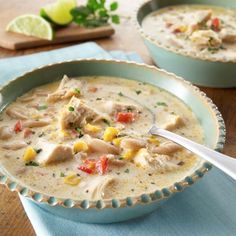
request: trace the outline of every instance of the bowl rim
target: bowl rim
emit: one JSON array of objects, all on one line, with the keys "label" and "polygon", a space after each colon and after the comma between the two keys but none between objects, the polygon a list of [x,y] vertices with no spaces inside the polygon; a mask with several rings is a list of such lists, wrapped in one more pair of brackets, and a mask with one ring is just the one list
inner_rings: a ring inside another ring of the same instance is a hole
[{"label": "bowl rim", "polygon": [[[142,3],[137,6],[132,15],[132,21],[136,29],[142,37],[152,43],[156,46],[169,52],[175,53],[175,54],[191,58],[192,59],[197,59],[202,61],[211,62],[217,62],[227,64],[235,64],[236,62],[236,58],[234,59],[228,59],[225,57],[221,58],[217,58],[206,56],[208,55],[200,56],[199,54],[189,51],[171,47],[172,46],[165,45],[144,31],[143,28],[139,22],[137,16],[138,18],[138,14],[141,10],[146,4],[149,4],[155,0],[144,0]],[[204,5],[202,4],[196,4],[199,5]],[[183,5],[187,5],[189,4],[185,4]],[[151,13],[150,11],[149,15]],[[216,6],[218,5],[213,5]],[[226,7],[221,7],[224,8]]]},{"label": "bowl rim", "polygon": [[[201,166],[196,169],[191,175],[187,176],[182,180],[162,189],[157,189],[148,193],[145,193],[134,196],[126,196],[122,198],[91,200],[86,199],[80,200],[69,199],[52,196],[35,190],[32,190],[31,187],[25,186],[15,178],[2,170],[0,165],[0,184],[5,185],[11,191],[15,191],[33,201],[39,203],[45,203],[51,206],[62,206],[68,208],[79,208],[83,210],[91,209],[91,208],[99,210],[110,208],[133,207],[139,204],[148,204],[166,199],[170,197],[177,192],[180,192],[194,183],[210,170],[212,166],[209,162],[203,162]],[[146,70],[152,70],[165,75],[169,76],[169,78],[179,82],[192,91],[206,104],[216,119],[216,124],[218,128],[218,137],[214,149],[218,151],[222,151],[225,141],[226,132],[225,129],[225,124],[221,114],[216,106],[209,97],[208,98],[204,92],[200,91],[200,89],[182,78],[164,70],[151,65],[147,65],[143,63],[139,63],[121,60],[101,59],[88,58],[86,59],[68,60],[55,63],[51,63],[43,66],[37,67],[7,82],[2,86],[0,87],[0,91],[11,84],[18,79],[49,67],[63,64],[87,62],[110,63],[122,65],[123,64],[137,67],[141,67]]]}]

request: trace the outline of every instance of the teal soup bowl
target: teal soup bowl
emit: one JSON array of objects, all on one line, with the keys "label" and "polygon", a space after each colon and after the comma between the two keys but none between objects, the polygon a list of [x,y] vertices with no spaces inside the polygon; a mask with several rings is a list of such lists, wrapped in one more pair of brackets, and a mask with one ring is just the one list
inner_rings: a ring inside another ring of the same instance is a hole
[{"label": "teal soup bowl", "polygon": [[198,55],[177,49],[166,46],[152,36],[147,34],[142,27],[143,19],[149,14],[162,8],[182,4],[195,4],[219,6],[236,10],[236,0],[228,0],[224,1],[220,0],[191,0],[193,1],[185,0],[153,0],[144,3],[135,13],[134,20],[138,30],[142,37],[148,49],[150,54],[156,65],[174,73],[197,85],[209,87],[227,88],[236,86],[236,60],[232,60],[225,58],[220,59],[216,58],[202,57]]},{"label": "teal soup bowl", "polygon": [[[86,60],[71,61],[48,65],[34,70],[23,75],[9,82],[0,89],[1,101],[0,107],[2,112],[4,107],[26,92],[38,86],[52,82],[61,79],[65,73],[70,77],[87,76],[106,76],[119,77],[149,83],[160,88],[165,90],[181,99],[196,115],[205,133],[205,145],[219,151],[223,148],[225,136],[224,122],[218,110],[211,100],[207,98],[205,94],[188,82],[179,77],[165,71],[152,66],[127,62],[108,60],[101,60],[90,59]],[[31,188],[12,176],[0,165],[0,183],[5,185],[12,191],[17,191],[24,198],[30,201],[49,212],[71,220],[92,223],[107,223],[123,221],[144,215],[155,210],[168,199],[176,193],[183,191],[184,188],[190,186],[210,169],[211,165],[200,159],[195,166],[189,171],[189,175],[184,177],[181,181],[177,182],[173,179],[173,184],[162,189],[157,189],[151,193],[143,193],[138,196],[123,196],[122,199],[101,199],[97,201],[91,201],[87,199],[63,199],[56,196],[50,196]]]}]

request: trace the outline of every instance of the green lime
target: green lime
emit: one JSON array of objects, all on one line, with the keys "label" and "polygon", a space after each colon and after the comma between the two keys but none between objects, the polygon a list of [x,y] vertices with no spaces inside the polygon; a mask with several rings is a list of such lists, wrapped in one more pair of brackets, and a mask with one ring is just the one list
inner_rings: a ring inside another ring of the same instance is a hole
[{"label": "green lime", "polygon": [[76,0],[57,0],[57,2],[50,4],[47,5],[40,10],[40,15],[46,19],[47,20],[51,21],[56,24],[61,25],[65,25],[69,24],[72,20],[73,18],[71,14],[70,13],[71,9],[75,8],[77,4],[76,5]]},{"label": "green lime", "polygon": [[11,21],[9,23],[6,28],[6,31],[8,31],[23,34],[28,36],[32,36],[49,40],[53,40],[53,30],[50,24],[43,18],[39,16],[30,14],[25,14],[27,15],[21,15],[15,18]]}]

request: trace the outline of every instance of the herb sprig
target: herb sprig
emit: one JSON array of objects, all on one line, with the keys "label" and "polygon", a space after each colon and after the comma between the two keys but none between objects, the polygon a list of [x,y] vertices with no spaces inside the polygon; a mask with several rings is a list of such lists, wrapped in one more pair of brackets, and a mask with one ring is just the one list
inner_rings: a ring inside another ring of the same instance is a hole
[{"label": "herb sprig", "polygon": [[117,2],[113,2],[108,6],[106,6],[106,0],[88,0],[86,4],[78,7],[73,8],[71,11],[71,15],[73,16],[73,21],[79,25],[90,28],[102,26],[107,24],[110,22],[117,24],[121,23],[120,22],[120,19],[118,15],[113,13],[116,11],[118,7],[118,3]]}]

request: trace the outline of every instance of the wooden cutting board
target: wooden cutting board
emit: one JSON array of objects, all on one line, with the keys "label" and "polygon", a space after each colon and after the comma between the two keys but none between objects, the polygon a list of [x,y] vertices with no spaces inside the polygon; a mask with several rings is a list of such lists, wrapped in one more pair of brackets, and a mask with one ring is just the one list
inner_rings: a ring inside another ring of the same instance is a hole
[{"label": "wooden cutting board", "polygon": [[72,23],[70,26],[66,27],[56,30],[55,38],[52,41],[40,39],[33,37],[26,36],[19,34],[5,31],[6,25],[14,18],[19,15],[28,13],[37,14],[42,6],[55,1],[49,0],[27,0],[23,1],[15,0],[0,0],[1,7],[0,8],[0,47],[11,49],[23,49],[60,43],[65,43],[70,42],[90,40],[97,38],[105,37],[110,36],[114,33],[114,29],[110,25],[91,29],[85,28],[80,27]]}]

